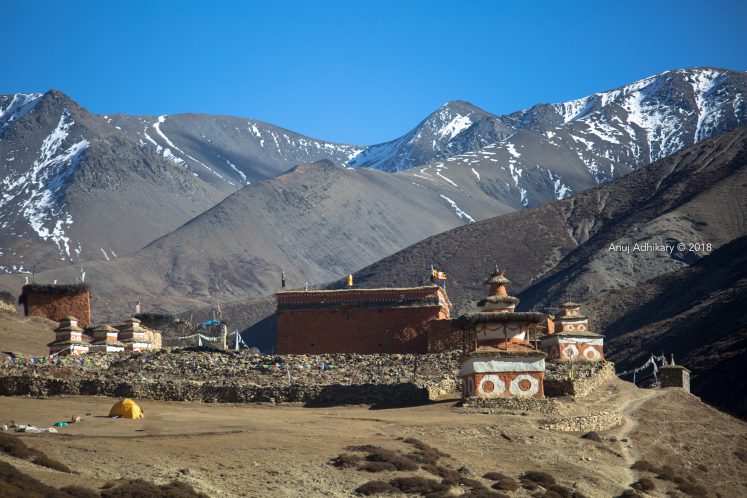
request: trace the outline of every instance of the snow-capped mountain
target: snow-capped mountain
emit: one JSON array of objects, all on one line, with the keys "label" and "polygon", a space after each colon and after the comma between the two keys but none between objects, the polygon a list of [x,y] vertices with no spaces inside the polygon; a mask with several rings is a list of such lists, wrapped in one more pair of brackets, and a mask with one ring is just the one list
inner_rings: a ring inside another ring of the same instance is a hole
[{"label": "snow-capped mountain", "polygon": [[[553,147],[571,149],[598,183],[628,172],[670,155],[690,145],[747,123],[747,73],[713,68],[694,68],[684,70],[668,71],[613,90],[598,93],[576,100],[559,104],[543,104],[509,115],[508,119],[519,131],[530,130],[539,131]],[[509,141],[518,141],[520,137],[512,137]]]},{"label": "snow-capped mountain", "polygon": [[504,116],[494,116],[462,102],[446,104],[406,135],[390,142],[369,147],[347,164],[352,167],[365,166],[390,171],[407,169],[439,162],[457,155],[471,152],[476,153],[489,144],[497,144],[496,148],[515,151],[521,146],[532,153],[499,161],[504,166],[525,172],[539,167],[561,176],[577,176],[580,172],[567,172],[567,158],[557,162],[558,156],[575,155],[573,170],[577,165],[597,184],[646,165],[692,144],[747,123],[747,73],[713,68],[693,68],[662,73],[619,88],[560,104],[542,104]]},{"label": "snow-capped mountain", "polygon": [[339,164],[345,164],[362,151],[363,147],[325,142],[308,137],[259,121],[233,117],[197,114],[164,115],[156,117],[121,115],[102,116],[105,120],[122,131],[144,147],[148,147],[172,162],[188,169],[200,178],[228,194],[247,184],[277,176],[297,164],[329,159]]},{"label": "snow-capped mountain", "polygon": [[171,162],[127,139],[121,132],[79,106],[60,92],[51,91],[44,94],[20,94],[0,97],[0,249],[0,271],[11,272],[31,271],[35,264],[43,268],[94,259],[108,259],[139,248],[155,238],[175,228],[222,199],[224,195]]},{"label": "snow-capped mountain", "polygon": [[478,149],[488,144],[493,143],[514,133],[513,129],[505,125],[495,116],[466,102],[460,101],[453,101],[445,104],[430,115],[416,127],[405,135],[392,141],[368,147],[354,157],[346,164],[350,167],[369,167],[391,172],[399,171],[426,164],[438,159]]},{"label": "snow-capped mountain", "polygon": [[[695,68],[667,72],[618,88],[560,104],[542,104],[505,116],[492,116],[465,103],[447,104],[406,135],[394,141],[368,148],[349,162],[348,166],[367,166],[410,176],[412,182],[453,207],[454,216],[465,223],[481,219],[497,208],[520,209],[564,198],[644,166],[695,143],[730,130],[747,123],[747,73],[711,68]],[[432,137],[444,137],[443,143]]]},{"label": "snow-capped mountain", "polygon": [[[95,259],[108,260],[136,250],[171,231],[248,184],[276,177],[295,165],[326,159],[355,168],[367,167],[394,172],[416,190],[418,204],[438,203],[451,218],[431,225],[470,223],[502,213],[561,199],[638,168],[696,142],[747,123],[747,73],[711,68],[697,68],[663,73],[625,86],[561,104],[542,104],[504,116],[495,116],[465,102],[453,101],[436,110],[407,135],[386,144],[363,147],[324,142],[250,119],[191,114],[150,117],[90,114],[61,93],[0,95],[0,268],[7,272],[28,271],[35,263],[45,268]],[[269,204],[260,215],[267,220],[277,215]],[[421,216],[444,216],[432,209]]]}]

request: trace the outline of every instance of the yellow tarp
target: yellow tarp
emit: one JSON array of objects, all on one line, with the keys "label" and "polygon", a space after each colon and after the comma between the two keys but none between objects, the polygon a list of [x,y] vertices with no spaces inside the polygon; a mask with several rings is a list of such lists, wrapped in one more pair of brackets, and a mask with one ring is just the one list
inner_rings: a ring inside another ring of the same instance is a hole
[{"label": "yellow tarp", "polygon": [[111,409],[109,415],[111,417],[118,417],[134,419],[143,418],[143,412],[139,405],[135,403],[132,399],[127,398],[116,403]]}]

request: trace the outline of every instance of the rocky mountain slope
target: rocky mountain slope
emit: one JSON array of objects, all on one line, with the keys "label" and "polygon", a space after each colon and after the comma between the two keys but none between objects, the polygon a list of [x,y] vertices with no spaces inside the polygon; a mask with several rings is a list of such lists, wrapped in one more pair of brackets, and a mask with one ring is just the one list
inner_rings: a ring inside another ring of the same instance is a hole
[{"label": "rocky mountain slope", "polygon": [[[497,263],[506,268],[525,309],[552,305],[569,296],[580,299],[605,290],[626,287],[687,266],[708,253],[706,246],[689,248],[691,243],[710,243],[712,251],[747,232],[747,126],[698,144],[626,176],[560,201],[470,224],[426,239],[357,272],[354,276],[358,285],[365,287],[418,285],[427,279],[429,266],[434,263],[448,274],[447,290],[458,313],[467,310],[475,300],[483,297],[485,289],[482,283],[490,268]],[[672,252],[650,250],[634,251],[635,244],[674,245]],[[686,243],[685,250],[676,249],[678,243]],[[610,245],[619,246],[621,250],[610,250]]]},{"label": "rocky mountain slope", "polygon": [[[721,409],[729,411],[743,418],[747,417],[747,386],[734,380],[747,376],[747,316],[744,311],[747,307],[747,237],[740,237],[701,259],[692,266],[668,273],[640,284],[595,294],[583,304],[597,330],[604,330],[607,340],[608,357],[615,362],[621,371],[635,368],[645,363],[651,353],[673,355],[676,362],[687,366],[693,372],[691,377],[693,393]],[[639,379],[652,375],[650,370],[639,374]]]},{"label": "rocky mountain slope", "polygon": [[222,193],[173,163],[128,139],[124,134],[100,118],[89,113],[60,92],[51,91],[44,94],[1,96],[0,104],[0,270],[7,272],[31,271],[35,264],[42,268],[98,259],[109,259],[139,248],[156,237],[176,228],[223,198]]},{"label": "rocky mountain slope", "polygon": [[[350,170],[327,161],[301,165],[274,179],[248,185],[178,229],[130,255],[110,261],[96,261],[86,265],[87,279],[94,287],[94,305],[98,318],[125,313],[139,296],[147,307],[175,311],[274,292],[279,287],[281,269],[285,269],[288,285],[295,287],[332,280],[353,271],[362,264],[370,263],[399,249],[402,244],[409,244],[461,224],[449,204],[436,197],[422,195],[421,190],[404,177],[369,169]],[[65,267],[38,273],[35,281],[75,281],[77,268]],[[17,275],[0,278],[1,285],[18,286]]]},{"label": "rocky mountain slope", "polygon": [[164,115],[155,117],[116,114],[102,117],[145,147],[149,147],[173,162],[185,167],[204,180],[224,192],[230,193],[247,184],[277,176],[295,165],[328,159],[338,164],[346,163],[364,148],[359,146],[338,144],[318,140],[269,124],[254,120],[234,117],[199,114]]}]

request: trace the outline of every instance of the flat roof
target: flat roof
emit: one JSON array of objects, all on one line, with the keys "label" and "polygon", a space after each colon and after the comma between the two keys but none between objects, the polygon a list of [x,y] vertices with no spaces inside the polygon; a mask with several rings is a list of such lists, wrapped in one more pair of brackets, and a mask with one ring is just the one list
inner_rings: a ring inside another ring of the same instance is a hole
[{"label": "flat roof", "polygon": [[441,287],[434,285],[427,286],[394,288],[359,288],[324,290],[296,291],[284,291],[275,294],[278,309],[292,309],[334,307],[349,305],[357,305],[397,307],[444,307],[451,308],[451,304],[446,293]]}]

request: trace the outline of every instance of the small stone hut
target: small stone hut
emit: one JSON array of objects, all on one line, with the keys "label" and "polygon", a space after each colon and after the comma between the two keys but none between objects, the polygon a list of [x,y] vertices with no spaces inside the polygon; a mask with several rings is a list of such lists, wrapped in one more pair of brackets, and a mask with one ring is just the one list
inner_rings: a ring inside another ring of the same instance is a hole
[{"label": "small stone hut", "polygon": [[78,317],[78,325],[84,327],[91,325],[91,313],[90,304],[91,288],[89,284],[83,283],[76,284],[28,284],[23,286],[19,301],[24,307],[24,315],[29,316],[43,316],[51,320],[59,322],[66,317],[71,316]]},{"label": "small stone hut", "polygon": [[664,365],[659,368],[659,372],[660,384],[662,388],[669,387],[679,387],[684,389],[688,392],[690,392],[690,372],[686,367],[679,365],[672,364],[670,365]]}]

